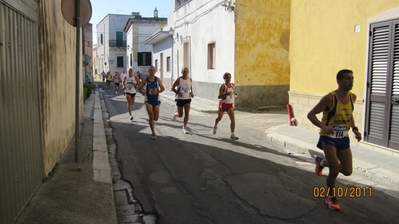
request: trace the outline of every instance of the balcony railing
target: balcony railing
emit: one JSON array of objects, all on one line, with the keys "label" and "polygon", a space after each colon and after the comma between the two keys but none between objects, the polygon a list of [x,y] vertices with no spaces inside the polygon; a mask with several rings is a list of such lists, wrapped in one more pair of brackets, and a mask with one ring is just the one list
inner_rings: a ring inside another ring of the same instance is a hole
[{"label": "balcony railing", "polygon": [[109,47],[126,47],[126,40],[109,40]]}]

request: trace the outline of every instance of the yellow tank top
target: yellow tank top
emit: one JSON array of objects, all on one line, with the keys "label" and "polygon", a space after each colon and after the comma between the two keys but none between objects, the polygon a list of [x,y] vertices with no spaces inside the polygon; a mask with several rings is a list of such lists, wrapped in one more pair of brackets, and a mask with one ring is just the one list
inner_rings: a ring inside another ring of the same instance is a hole
[{"label": "yellow tank top", "polygon": [[320,131],[320,136],[327,136],[333,138],[341,138],[348,137],[348,132],[350,128],[350,121],[354,108],[352,97],[352,93],[349,91],[349,100],[347,104],[341,103],[338,98],[335,91],[330,92],[333,97],[333,103],[331,111],[323,111],[323,114],[321,122],[328,126],[333,127],[335,134],[331,135],[326,134],[321,128]]}]

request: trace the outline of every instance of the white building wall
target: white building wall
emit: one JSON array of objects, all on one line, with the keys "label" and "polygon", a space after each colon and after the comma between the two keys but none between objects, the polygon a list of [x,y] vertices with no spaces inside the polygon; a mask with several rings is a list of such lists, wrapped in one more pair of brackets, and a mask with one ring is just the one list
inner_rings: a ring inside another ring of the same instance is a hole
[{"label": "white building wall", "polygon": [[[235,33],[234,12],[228,11],[221,4],[225,1],[219,0],[206,1],[208,2],[198,1],[190,1],[181,7],[170,16],[168,23],[174,30],[174,43],[173,47],[174,55],[174,74],[179,75],[181,70],[184,66],[184,58],[188,58],[187,66],[190,70],[190,75],[193,80],[193,84],[197,90],[196,93],[202,97],[214,100],[219,86],[223,81],[222,75],[226,72],[232,73],[232,82],[234,82],[234,59]],[[216,47],[216,64],[215,69],[208,69],[208,44],[214,42]],[[187,43],[188,50],[184,50],[184,43]]]},{"label": "white building wall", "polygon": [[[108,53],[106,53],[106,42],[107,44],[105,37],[108,36],[108,16],[106,16],[100,23],[96,25],[97,33],[96,35],[97,39],[97,58],[98,62],[97,64],[97,68],[100,74],[103,71],[107,72],[108,70],[108,65],[105,65],[106,60]],[[101,43],[101,35],[103,35],[103,40]]]},{"label": "white building wall", "polygon": [[[156,75],[160,78],[162,73],[162,80],[166,89],[167,90],[171,89],[173,82],[179,75],[175,76],[172,72],[173,66],[173,59],[171,45],[172,47],[172,38],[170,37],[158,43],[153,45],[153,63],[155,66],[155,60],[157,60],[158,61],[158,70]],[[168,72],[167,65],[167,58],[170,57],[170,69]],[[163,67],[161,68],[159,67],[160,65],[160,61],[163,60]],[[161,60],[161,54],[163,58]]]},{"label": "white building wall", "polygon": [[[126,41],[126,35],[123,31],[125,25],[128,19],[131,18],[131,15],[126,15],[108,14],[97,26],[97,34],[98,48],[97,52],[98,64],[98,71],[102,72],[104,70],[105,72],[110,71],[113,73],[116,71],[122,71],[128,66],[128,62],[126,56],[126,47],[110,47],[110,41],[116,41],[116,32],[119,31],[123,33],[123,40]],[[124,56],[124,67],[117,67],[117,60],[116,56]],[[101,44],[100,39],[100,34],[103,34],[103,44]]]},{"label": "white building wall", "polygon": [[160,25],[159,24],[149,23],[140,23],[136,25],[138,26],[139,39],[138,52],[152,52],[152,45],[144,45],[143,42],[149,38],[155,33],[161,29]]},{"label": "white building wall", "polygon": [[[126,34],[127,43],[126,54],[127,62],[126,71],[130,68],[134,67],[133,52],[133,28],[134,27],[130,26],[127,31]],[[137,65],[138,64],[134,65],[137,66]]]},{"label": "white building wall", "polygon": [[[164,23],[162,21],[157,23],[152,21],[140,22],[142,21],[138,21],[132,23],[128,28],[126,33],[127,43],[130,47],[126,49],[125,53],[127,57],[128,66],[133,68],[135,72],[139,71],[144,76],[148,75],[148,70],[149,66],[138,66],[138,59],[136,53],[143,52],[153,52],[152,45],[145,45],[142,43],[150,37],[160,29],[161,29]],[[132,53],[132,66],[130,66],[130,56]],[[137,44],[132,42],[137,40]],[[140,18],[137,19],[140,20]]]}]

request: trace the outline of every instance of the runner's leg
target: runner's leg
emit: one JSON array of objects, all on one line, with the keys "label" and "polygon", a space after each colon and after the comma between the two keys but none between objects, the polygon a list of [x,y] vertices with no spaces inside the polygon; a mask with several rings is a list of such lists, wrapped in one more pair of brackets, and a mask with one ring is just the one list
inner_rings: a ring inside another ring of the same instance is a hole
[{"label": "runner's leg", "polygon": [[342,150],[338,150],[337,153],[338,158],[340,162],[340,171],[343,175],[348,176],[350,176],[352,173],[353,166],[352,165],[353,160],[352,159],[352,155],[351,150],[349,147],[348,149]]},{"label": "runner's leg", "polygon": [[151,104],[145,103],[146,108],[149,118],[149,125],[151,129],[152,134],[155,134],[154,129],[154,115],[153,106]]},{"label": "runner's leg", "polygon": [[329,168],[329,173],[327,177],[326,184],[327,182],[327,187],[330,188],[328,192],[330,196],[334,196],[334,193],[335,181],[339,173],[340,165],[337,154],[337,150],[334,146],[327,144],[324,142],[322,142],[322,146],[325,156],[324,164],[321,165],[326,166]]},{"label": "runner's leg", "polygon": [[229,108],[227,112],[227,113],[229,117],[231,122],[230,127],[232,133],[234,133],[235,129],[235,117],[234,110],[233,108]]},{"label": "runner's leg", "polygon": [[184,116],[183,127],[186,127],[188,123],[189,117],[190,107],[190,103],[186,103],[184,106]]}]

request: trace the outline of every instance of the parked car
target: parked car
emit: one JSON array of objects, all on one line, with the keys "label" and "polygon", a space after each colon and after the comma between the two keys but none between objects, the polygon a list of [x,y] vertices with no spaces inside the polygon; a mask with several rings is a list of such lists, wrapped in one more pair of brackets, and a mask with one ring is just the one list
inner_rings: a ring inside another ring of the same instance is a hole
[{"label": "parked car", "polygon": [[87,74],[85,74],[85,83],[92,84],[92,82],[91,77]]}]

